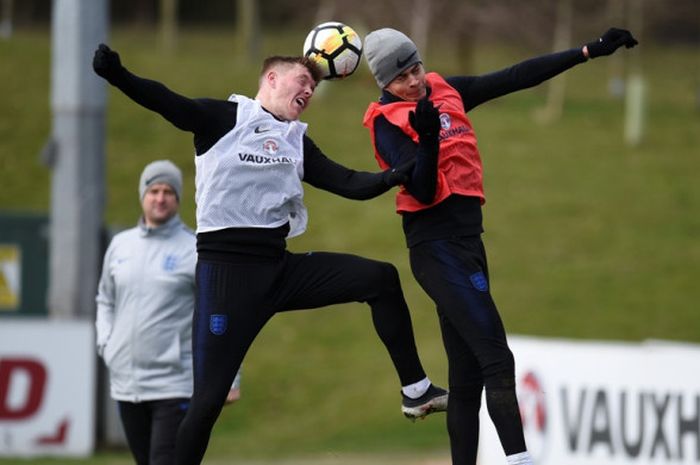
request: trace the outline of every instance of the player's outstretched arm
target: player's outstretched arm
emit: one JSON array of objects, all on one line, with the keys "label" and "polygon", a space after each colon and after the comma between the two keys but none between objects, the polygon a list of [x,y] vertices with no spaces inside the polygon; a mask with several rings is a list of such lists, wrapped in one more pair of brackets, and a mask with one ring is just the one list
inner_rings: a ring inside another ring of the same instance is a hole
[{"label": "player's outstretched arm", "polygon": [[330,159],[321,151],[309,137],[304,136],[304,181],[313,186],[349,199],[358,200],[367,200],[378,196],[384,193],[394,186],[405,182],[408,178],[410,172],[413,168],[413,163],[409,163],[379,172],[360,171],[349,168]]},{"label": "player's outstretched arm", "polygon": [[582,47],[535,57],[498,71],[478,76],[459,76],[447,78],[448,83],[458,91],[463,99],[465,110],[468,111],[485,102],[513,92],[533,87],[579,64],[586,62],[590,58],[612,54],[619,48],[623,46],[627,48],[634,47],[638,43],[629,31],[615,28],[611,28],[597,40],[588,43]]},{"label": "player's outstretched arm", "polygon": [[93,62],[93,71],[119,89],[132,100],[142,106],[161,115],[179,129],[191,132],[201,132],[212,124],[212,120],[216,115],[208,104],[202,99],[190,99],[171,90],[161,83],[156,81],[139,77],[128,71],[121,61],[119,54],[104,44],[100,44],[94,53]]}]

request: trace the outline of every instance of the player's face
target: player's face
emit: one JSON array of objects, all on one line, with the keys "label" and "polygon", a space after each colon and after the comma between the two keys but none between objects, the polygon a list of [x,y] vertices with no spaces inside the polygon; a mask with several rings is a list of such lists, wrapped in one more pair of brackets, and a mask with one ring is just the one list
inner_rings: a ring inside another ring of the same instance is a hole
[{"label": "player's face", "polygon": [[174,216],[177,212],[179,204],[175,191],[169,184],[163,183],[157,183],[150,186],[146,191],[143,198],[142,205],[144,220],[147,226],[154,227],[164,224]]},{"label": "player's face", "polygon": [[409,68],[394,78],[386,88],[390,93],[399,98],[406,101],[417,101],[424,97],[426,93],[426,88],[425,71],[421,63],[417,64]]},{"label": "player's face", "polygon": [[290,121],[297,120],[301,114],[308,106],[315,89],[316,83],[308,69],[304,66],[300,64],[296,64],[289,66],[284,66],[277,68],[274,86],[274,109],[269,109],[279,118]]}]

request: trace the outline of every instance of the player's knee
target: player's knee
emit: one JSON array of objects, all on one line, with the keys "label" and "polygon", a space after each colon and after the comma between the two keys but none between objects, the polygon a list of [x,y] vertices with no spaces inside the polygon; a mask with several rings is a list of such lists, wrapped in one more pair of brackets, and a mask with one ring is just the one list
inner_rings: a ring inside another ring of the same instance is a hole
[{"label": "player's knee", "polygon": [[393,264],[385,262],[375,262],[374,267],[373,274],[375,281],[380,285],[382,289],[393,290],[400,287],[400,283],[398,271]]},{"label": "player's knee", "polygon": [[189,414],[197,417],[199,421],[205,424],[213,425],[216,421],[220,413],[224,403],[220,398],[210,395],[198,397],[193,397],[189,409],[190,410]]}]

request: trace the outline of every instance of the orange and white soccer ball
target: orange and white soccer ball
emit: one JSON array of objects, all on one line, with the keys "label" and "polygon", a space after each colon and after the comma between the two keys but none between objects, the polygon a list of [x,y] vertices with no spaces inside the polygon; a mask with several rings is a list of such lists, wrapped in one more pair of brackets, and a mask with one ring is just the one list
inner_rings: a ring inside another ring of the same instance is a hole
[{"label": "orange and white soccer ball", "polygon": [[353,73],[359,65],[362,53],[362,42],[358,34],[352,28],[341,22],[331,21],[317,25],[308,33],[303,46],[303,54],[317,63],[322,70],[323,78],[329,80],[345,78]]}]

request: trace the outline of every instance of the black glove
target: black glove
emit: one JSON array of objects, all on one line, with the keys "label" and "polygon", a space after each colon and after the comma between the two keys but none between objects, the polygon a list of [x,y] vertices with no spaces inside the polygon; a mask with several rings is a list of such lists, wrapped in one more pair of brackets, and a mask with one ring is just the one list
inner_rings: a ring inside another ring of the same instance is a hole
[{"label": "black glove", "polygon": [[636,46],[638,42],[629,31],[623,29],[611,28],[606,32],[596,41],[586,44],[590,58],[594,58],[600,56],[607,56],[612,54],[620,47],[624,45],[627,49]]},{"label": "black glove", "polygon": [[415,164],[415,157],[409,160],[400,164],[396,167],[383,171],[383,179],[385,183],[390,186],[395,186],[401,184],[406,184],[410,178]]},{"label": "black glove", "polygon": [[429,99],[430,92],[430,88],[427,88],[426,96],[417,102],[415,111],[410,111],[408,116],[410,125],[418,133],[420,142],[436,143],[438,139],[440,127],[439,111]]},{"label": "black glove", "polygon": [[109,81],[116,77],[123,69],[118,53],[112,50],[106,44],[100,44],[95,52],[93,59],[93,69],[98,75]]}]

